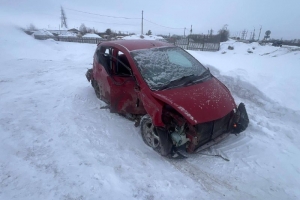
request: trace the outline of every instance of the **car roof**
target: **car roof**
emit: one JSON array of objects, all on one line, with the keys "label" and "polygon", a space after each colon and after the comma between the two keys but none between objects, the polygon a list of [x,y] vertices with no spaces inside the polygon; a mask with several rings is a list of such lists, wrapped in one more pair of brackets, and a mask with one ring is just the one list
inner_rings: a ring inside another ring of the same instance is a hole
[{"label": "car roof", "polygon": [[137,50],[142,49],[147,49],[161,47],[174,47],[174,45],[169,43],[159,41],[155,40],[116,40],[112,41],[102,42],[99,44],[102,46],[110,45],[108,46],[113,46],[118,45],[122,46],[128,50],[129,51]]}]

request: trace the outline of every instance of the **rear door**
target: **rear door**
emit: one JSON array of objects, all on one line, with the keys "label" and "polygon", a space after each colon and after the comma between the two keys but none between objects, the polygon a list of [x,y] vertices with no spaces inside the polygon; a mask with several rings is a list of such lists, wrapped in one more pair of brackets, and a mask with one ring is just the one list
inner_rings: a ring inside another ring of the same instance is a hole
[{"label": "rear door", "polygon": [[94,58],[94,71],[93,69],[94,74],[93,74],[99,87],[100,95],[100,99],[107,103],[108,104],[110,104],[110,90],[109,77],[111,76],[112,70],[112,63],[113,47],[99,46],[96,51]]}]

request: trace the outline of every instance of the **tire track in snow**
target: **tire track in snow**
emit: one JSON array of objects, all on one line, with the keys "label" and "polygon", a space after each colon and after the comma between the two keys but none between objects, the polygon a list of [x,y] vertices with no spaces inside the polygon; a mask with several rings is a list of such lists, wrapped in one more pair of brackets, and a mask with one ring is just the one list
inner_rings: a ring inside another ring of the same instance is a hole
[{"label": "tire track in snow", "polygon": [[194,165],[186,160],[170,160],[169,162],[173,167],[179,171],[184,174],[202,187],[205,191],[209,193],[214,192],[224,197],[226,193],[227,194],[234,194],[239,193],[240,196],[242,193],[244,198],[249,199],[255,198],[255,196],[240,190],[235,186],[232,185],[227,181],[222,180],[214,175],[204,171]]}]

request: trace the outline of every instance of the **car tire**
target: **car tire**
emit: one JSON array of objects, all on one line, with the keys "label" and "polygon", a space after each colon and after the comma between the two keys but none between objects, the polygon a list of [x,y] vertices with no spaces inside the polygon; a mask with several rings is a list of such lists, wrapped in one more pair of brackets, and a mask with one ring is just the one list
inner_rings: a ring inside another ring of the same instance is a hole
[{"label": "car tire", "polygon": [[100,99],[101,98],[99,85],[98,85],[97,81],[93,80],[92,81],[91,83],[94,89],[95,93],[98,99],[99,98]]},{"label": "car tire", "polygon": [[141,134],[142,138],[146,145],[152,148],[159,153],[161,148],[160,141],[159,137],[152,122],[152,120],[150,116],[148,115],[146,115],[142,117],[141,122]]}]

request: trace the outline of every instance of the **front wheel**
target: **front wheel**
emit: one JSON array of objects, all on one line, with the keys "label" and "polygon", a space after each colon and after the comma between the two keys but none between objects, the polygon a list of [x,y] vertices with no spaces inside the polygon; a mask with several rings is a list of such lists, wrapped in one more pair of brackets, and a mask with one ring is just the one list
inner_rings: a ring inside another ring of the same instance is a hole
[{"label": "front wheel", "polygon": [[141,120],[141,133],[143,140],[146,144],[147,145],[151,147],[156,151],[160,153],[161,146],[160,143],[160,139],[158,135],[155,130],[154,125],[153,125],[151,117],[149,115],[145,115]]}]

